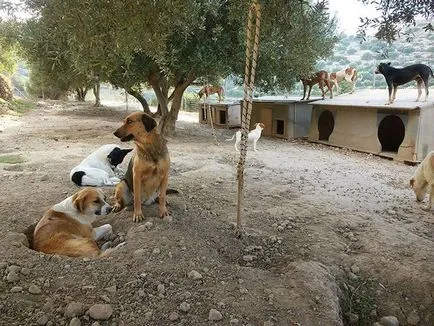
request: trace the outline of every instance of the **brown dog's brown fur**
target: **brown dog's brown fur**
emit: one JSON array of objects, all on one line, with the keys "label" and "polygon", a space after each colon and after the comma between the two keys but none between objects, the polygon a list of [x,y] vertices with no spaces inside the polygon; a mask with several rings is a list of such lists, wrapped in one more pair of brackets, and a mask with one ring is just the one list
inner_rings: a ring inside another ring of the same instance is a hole
[{"label": "brown dog's brown fur", "polygon": [[147,114],[140,112],[136,112],[131,114],[125,118],[123,125],[115,131],[114,135],[124,141],[134,140],[136,151],[131,159],[124,179],[116,186],[115,193],[115,198],[116,202],[113,208],[115,212],[119,211],[131,202],[131,193],[134,206],[133,221],[140,221],[144,219],[141,206],[142,202],[148,200],[153,194],[158,193],[159,211],[160,218],[169,215],[166,205],[166,193],[168,185],[168,178],[170,162],[166,141],[159,133],[157,129],[157,124],[155,120]]},{"label": "brown dog's brown fur", "polygon": [[71,199],[73,205],[78,212],[83,213],[82,220],[83,224],[76,218],[64,212],[60,212],[53,209],[49,209],[35,227],[33,238],[33,249],[44,253],[64,255],[74,257],[95,257],[101,255],[101,251],[94,239],[95,237],[94,230],[91,224],[94,218],[85,211],[98,200],[99,192],[94,188],[85,188],[72,196]]}]

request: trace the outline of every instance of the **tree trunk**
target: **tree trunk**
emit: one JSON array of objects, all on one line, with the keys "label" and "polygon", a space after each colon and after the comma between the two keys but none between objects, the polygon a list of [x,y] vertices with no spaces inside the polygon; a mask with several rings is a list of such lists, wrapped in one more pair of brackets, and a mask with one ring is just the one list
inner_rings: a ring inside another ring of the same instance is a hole
[{"label": "tree trunk", "polygon": [[97,107],[101,107],[100,94],[100,84],[98,80],[97,82],[93,87],[93,91],[95,98],[95,102],[94,106]]},{"label": "tree trunk", "polygon": [[85,88],[77,88],[76,91],[76,97],[79,102],[83,102],[85,101],[85,97],[87,93],[87,89]]},{"label": "tree trunk", "polygon": [[149,106],[145,98],[138,92],[131,89],[127,89],[126,91],[131,95],[137,99],[141,104],[144,112],[151,115],[152,114],[150,110]]}]

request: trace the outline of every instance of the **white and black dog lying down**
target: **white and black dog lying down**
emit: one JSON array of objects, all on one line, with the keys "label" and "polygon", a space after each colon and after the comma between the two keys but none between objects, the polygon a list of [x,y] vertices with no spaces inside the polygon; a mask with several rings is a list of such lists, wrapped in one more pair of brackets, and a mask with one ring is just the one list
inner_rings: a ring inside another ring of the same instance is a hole
[{"label": "white and black dog lying down", "polygon": [[108,144],[102,146],[83,160],[80,164],[73,168],[70,173],[70,178],[77,186],[114,186],[120,182],[120,178],[115,174],[117,165],[121,164],[125,156],[133,149],[122,149],[114,144]]}]

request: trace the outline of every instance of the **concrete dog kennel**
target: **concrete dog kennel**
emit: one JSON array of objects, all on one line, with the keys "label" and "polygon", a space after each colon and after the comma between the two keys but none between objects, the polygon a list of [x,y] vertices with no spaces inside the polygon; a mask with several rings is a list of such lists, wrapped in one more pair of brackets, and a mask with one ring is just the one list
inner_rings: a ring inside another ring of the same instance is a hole
[{"label": "concrete dog kennel", "polygon": [[398,89],[395,102],[391,105],[385,105],[388,99],[387,90],[363,90],[351,95],[341,96],[312,103],[312,116],[308,139],[310,141],[367,152],[401,161],[416,163],[421,161],[429,151],[434,150],[434,107],[433,102],[415,102],[417,95],[417,89]]},{"label": "concrete dog kennel", "polygon": [[[211,114],[213,123],[215,127],[226,128],[236,128],[241,126],[241,103],[210,103],[211,110]],[[209,124],[210,120],[208,108],[208,103],[199,103],[199,122],[205,124]]]},{"label": "concrete dog kennel", "polygon": [[311,102],[315,101],[315,99],[299,101],[299,97],[295,98],[271,97],[261,97],[253,100],[250,130],[254,128],[255,123],[260,122],[265,123],[265,128],[262,132],[263,136],[277,137],[287,139],[304,137],[308,136],[308,133],[310,125],[312,106]]}]

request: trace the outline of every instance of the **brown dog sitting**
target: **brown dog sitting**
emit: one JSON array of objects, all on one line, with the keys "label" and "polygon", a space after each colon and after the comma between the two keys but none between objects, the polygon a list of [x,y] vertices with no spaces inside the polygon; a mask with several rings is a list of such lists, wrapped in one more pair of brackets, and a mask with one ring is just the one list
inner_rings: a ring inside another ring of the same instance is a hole
[{"label": "brown dog sitting", "polygon": [[166,205],[166,195],[168,184],[168,176],[170,164],[169,155],[165,139],[158,133],[156,121],[150,116],[142,112],[137,112],[131,114],[124,119],[123,125],[114,132],[114,135],[124,142],[134,140],[136,150],[129,163],[127,171],[123,180],[116,186],[115,193],[115,198],[116,202],[113,208],[116,213],[126,206],[133,202],[134,207],[133,218],[134,222],[140,221],[144,219],[142,212],[142,203],[149,204],[153,203],[158,195],[159,211],[160,218],[169,215]]}]

